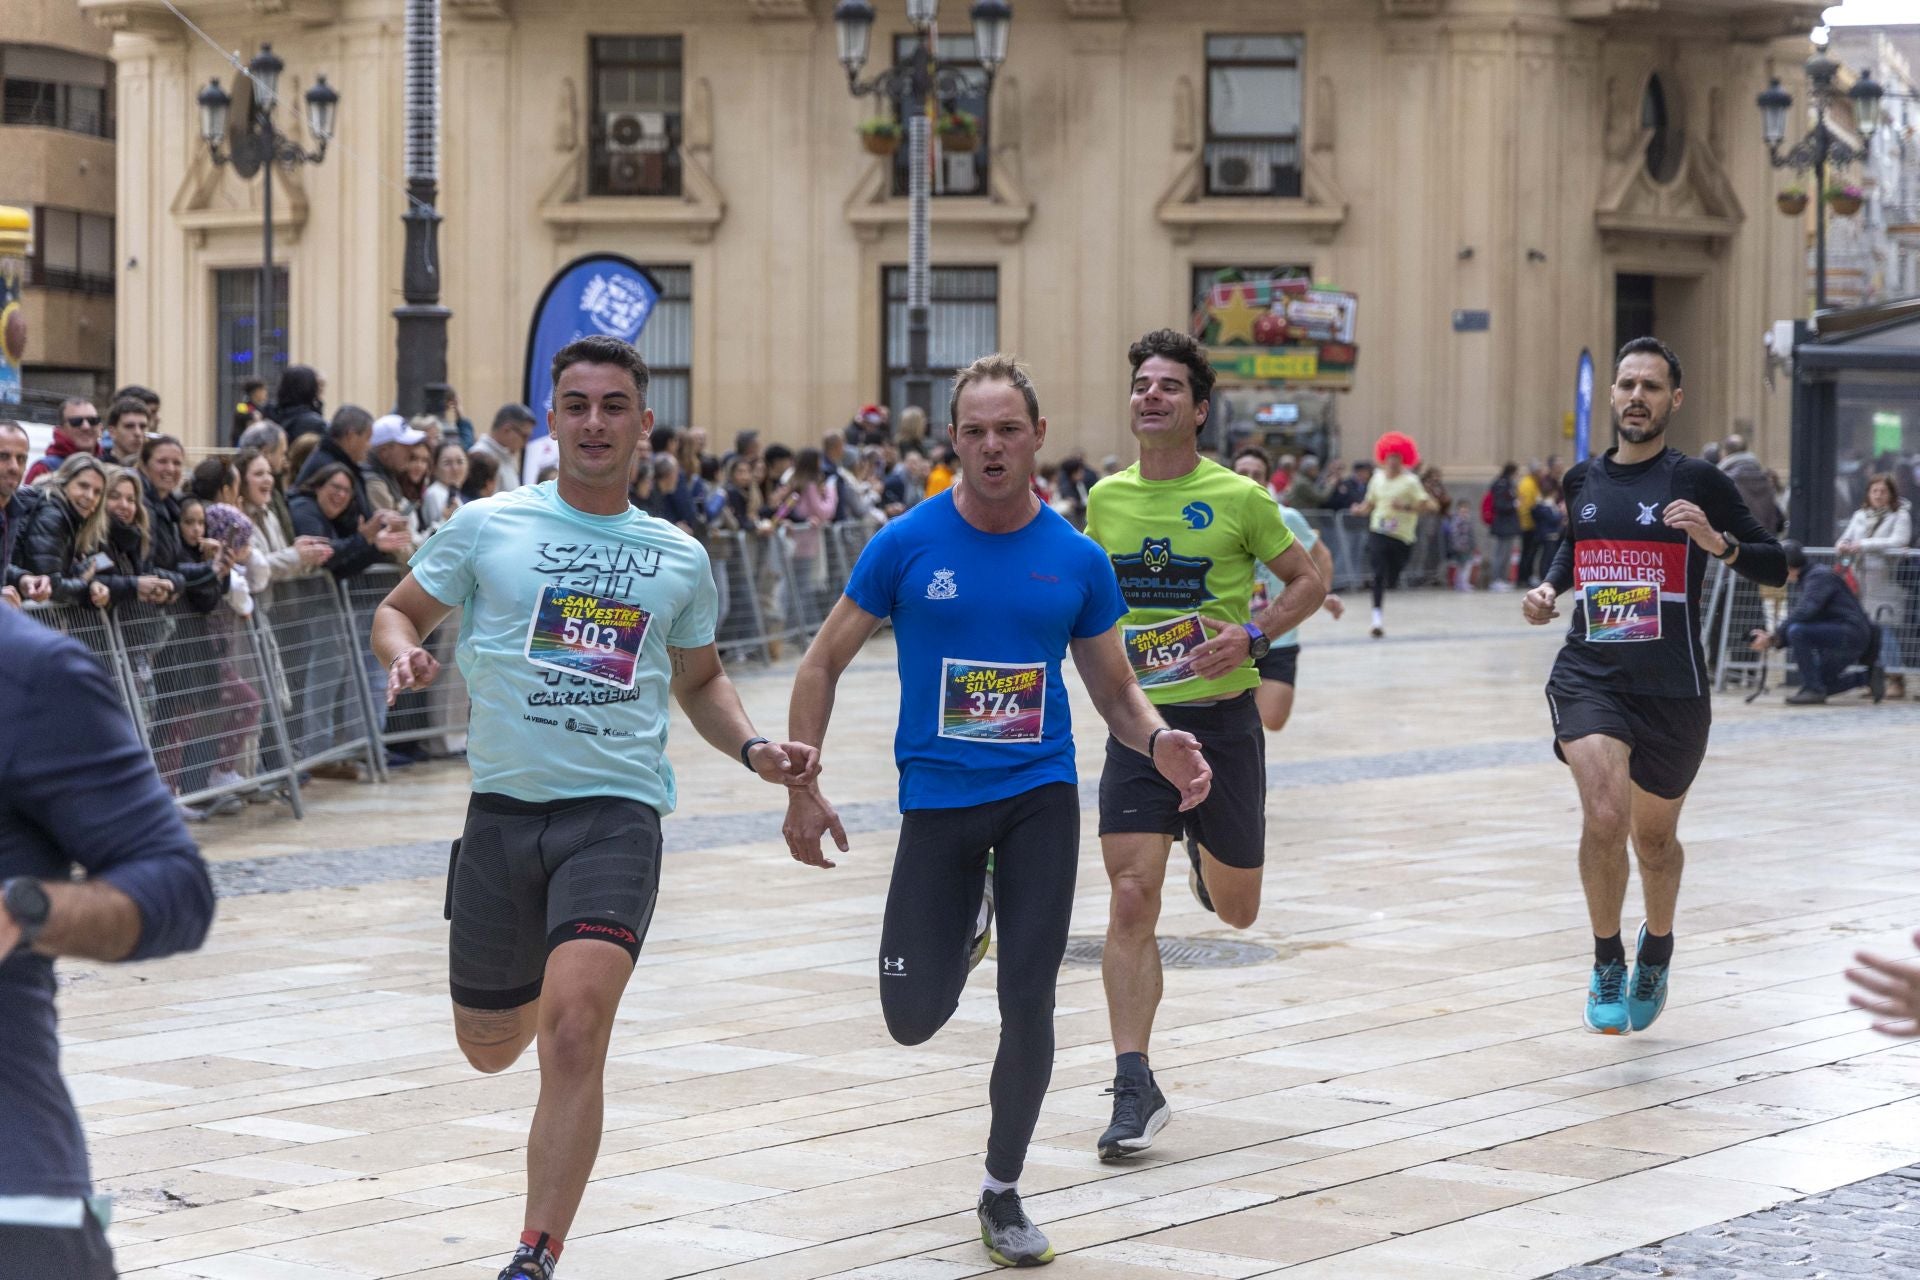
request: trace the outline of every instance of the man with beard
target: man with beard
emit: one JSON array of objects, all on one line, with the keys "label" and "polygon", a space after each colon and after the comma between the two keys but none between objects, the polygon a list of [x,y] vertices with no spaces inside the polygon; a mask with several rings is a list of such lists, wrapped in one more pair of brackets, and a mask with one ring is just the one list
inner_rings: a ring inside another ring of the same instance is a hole
[{"label": "man with beard", "polygon": [[[1642,336],[1620,348],[1611,394],[1617,447],[1573,467],[1565,477],[1568,528],[1542,584],[1523,597],[1523,615],[1534,626],[1553,620],[1559,594],[1576,588],[1573,622],[1546,688],[1555,734],[1555,752],[1572,770],[1584,812],[1578,860],[1596,951],[1584,1016],[1587,1029],[1607,1035],[1647,1029],[1665,1006],[1683,852],[1676,835],[1680,810],[1704,756],[1712,714],[1700,633],[1701,590],[1709,555],[1762,585],[1779,586],[1786,578],[1786,556],[1774,537],[1751,513],[1733,482],[1714,466],[1666,446],[1665,428],[1683,401],[1681,362],[1663,342]],[[1640,868],[1646,912],[1629,978],[1620,928],[1629,875],[1629,836]]]}]

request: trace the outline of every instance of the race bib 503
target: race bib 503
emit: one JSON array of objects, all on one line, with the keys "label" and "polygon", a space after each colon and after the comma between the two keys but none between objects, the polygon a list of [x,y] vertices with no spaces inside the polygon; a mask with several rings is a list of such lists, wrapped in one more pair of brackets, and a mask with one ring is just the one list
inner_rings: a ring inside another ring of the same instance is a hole
[{"label": "race bib 503", "polygon": [[524,655],[532,665],[631,690],[635,681],[637,660],[650,619],[650,613],[630,603],[550,583],[542,588],[529,627]]}]

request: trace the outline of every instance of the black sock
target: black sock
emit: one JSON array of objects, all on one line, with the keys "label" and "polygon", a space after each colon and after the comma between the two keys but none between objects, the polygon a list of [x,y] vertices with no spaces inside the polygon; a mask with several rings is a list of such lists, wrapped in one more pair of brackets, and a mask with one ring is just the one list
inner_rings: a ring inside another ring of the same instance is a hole
[{"label": "black sock", "polygon": [[1151,1079],[1152,1074],[1144,1053],[1130,1052],[1117,1055],[1117,1075],[1138,1078]]},{"label": "black sock", "polygon": [[1621,935],[1617,932],[1609,937],[1595,936],[1594,954],[1596,967],[1614,963],[1625,964],[1626,955]]},{"label": "black sock", "polygon": [[1636,950],[1636,961],[1650,965],[1665,966],[1670,964],[1674,946],[1674,937],[1671,932],[1665,935],[1657,935],[1647,930],[1642,936]]}]

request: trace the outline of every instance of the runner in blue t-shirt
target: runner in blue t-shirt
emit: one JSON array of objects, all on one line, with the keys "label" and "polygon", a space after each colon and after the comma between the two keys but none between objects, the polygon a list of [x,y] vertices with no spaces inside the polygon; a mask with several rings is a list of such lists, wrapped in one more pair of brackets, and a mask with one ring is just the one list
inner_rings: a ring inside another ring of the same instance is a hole
[{"label": "runner in blue t-shirt", "polygon": [[[1211,776],[1193,736],[1167,728],[1134,679],[1116,624],[1128,609],[1106,554],[1033,495],[1030,480],[1046,428],[1028,375],[1008,355],[985,356],[955,378],[949,429],[964,479],[881,529],[863,552],[848,585],[796,672],[788,732],[798,742],[819,746],[825,734],[838,677],[884,619],[893,620],[902,698],[895,743],[903,817],[880,946],[880,992],[888,1029],[901,1044],[923,1043],[951,1018],[970,969],[984,957],[992,914],[1000,916],[998,995],[1003,1029],[990,1086],[992,1121],[978,1217],[989,1258],[1003,1267],[1050,1262],[1053,1250],[1022,1207],[1016,1185],[1052,1072],[1054,988],[1067,941],[1078,856],[1080,806],[1062,658],[1069,651],[1095,705],[1117,740],[1151,758],[1190,809],[1205,797]],[[816,787],[791,789],[785,833],[796,860],[831,867],[820,848],[823,833],[848,848],[838,817]]]},{"label": "runner in blue t-shirt", "polygon": [[563,347],[553,360],[554,406],[547,419],[558,448],[558,479],[465,505],[415,553],[411,572],[378,607],[372,645],[389,670],[389,697],[430,684],[439,667],[422,640],[457,607],[462,611],[457,659],[472,699],[469,747],[474,792],[449,875],[450,973],[457,1041],[470,1062],[484,1073],[505,1070],[537,1035],[541,1068],[540,1095],[529,1138],[525,1232],[499,1280],[550,1280],[596,1157],[601,1136],[604,1068],[614,1017],[651,920],[660,880],[661,819],[677,798],[665,754],[670,694],[703,738],[772,784],[810,782],[818,754],[811,745],[770,743],[756,734],[714,650],[716,591],[706,553],[692,537],[629,506],[629,466],[653,421],[644,401],[649,371],[633,347],[598,335]]}]

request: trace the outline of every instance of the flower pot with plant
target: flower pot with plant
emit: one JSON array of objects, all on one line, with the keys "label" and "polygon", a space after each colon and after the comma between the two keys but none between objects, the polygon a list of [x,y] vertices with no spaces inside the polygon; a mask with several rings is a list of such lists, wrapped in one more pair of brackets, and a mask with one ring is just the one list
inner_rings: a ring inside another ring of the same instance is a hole
[{"label": "flower pot with plant", "polygon": [[1851,216],[1859,212],[1864,200],[1864,192],[1859,186],[1851,184],[1841,184],[1835,183],[1828,186],[1825,192],[1826,202],[1833,213],[1840,216]]},{"label": "flower pot with plant", "polygon": [[941,144],[944,149],[957,152],[970,152],[976,150],[979,144],[978,118],[970,113],[956,110],[943,113],[939,118],[937,128]]},{"label": "flower pot with plant", "polygon": [[881,116],[865,121],[858,130],[865,148],[870,153],[881,156],[889,156],[899,149],[902,138],[902,128],[898,121]]},{"label": "flower pot with plant", "polygon": [[1797,216],[1803,213],[1808,206],[1809,200],[1806,190],[1797,186],[1782,189],[1776,196],[1776,203],[1780,212],[1788,216]]}]

